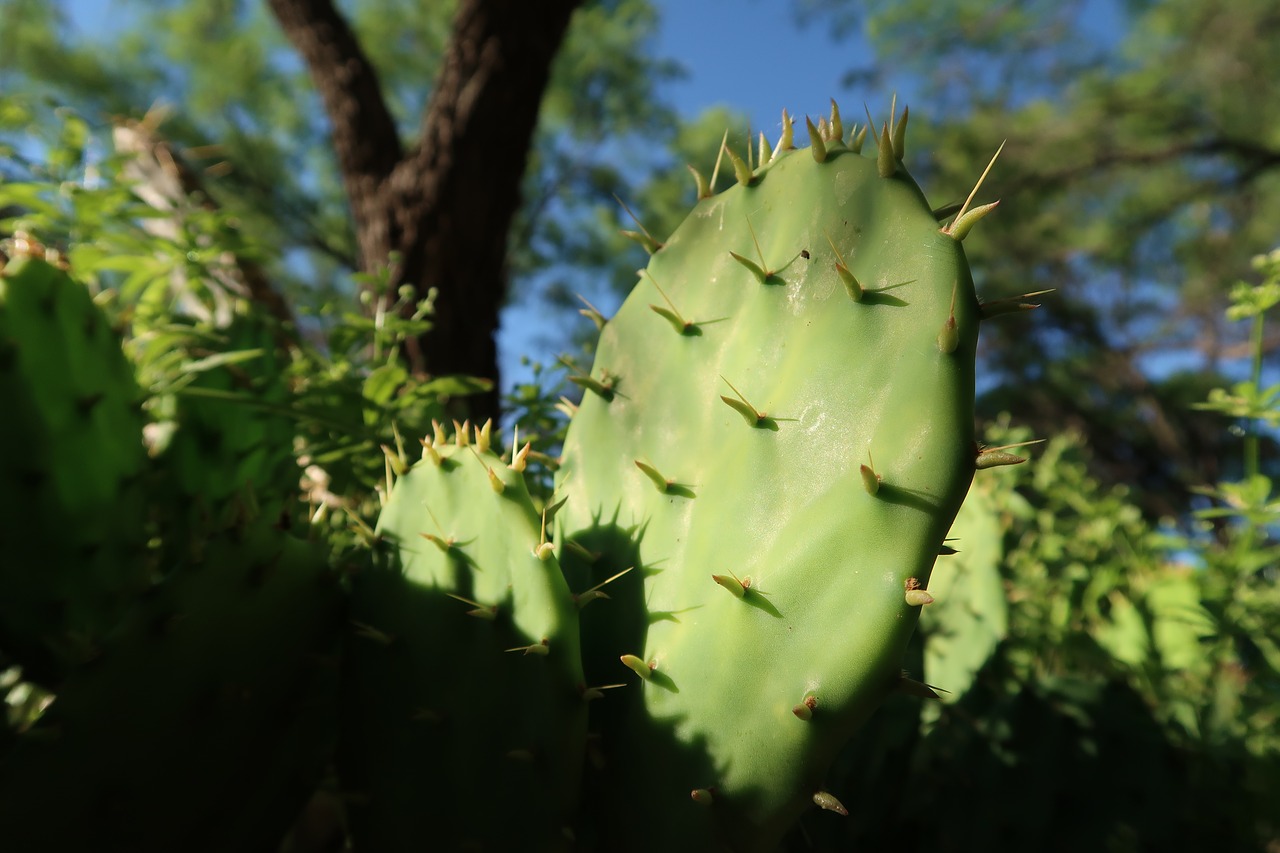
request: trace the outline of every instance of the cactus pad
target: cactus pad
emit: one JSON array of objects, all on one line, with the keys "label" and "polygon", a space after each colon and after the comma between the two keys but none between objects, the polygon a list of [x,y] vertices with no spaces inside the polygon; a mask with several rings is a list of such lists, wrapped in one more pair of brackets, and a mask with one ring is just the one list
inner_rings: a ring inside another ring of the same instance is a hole
[{"label": "cactus pad", "polygon": [[487,432],[461,428],[450,443],[439,429],[435,438],[425,440],[423,458],[396,483],[379,521],[380,555],[376,565],[353,579],[353,617],[340,767],[344,786],[355,793],[351,828],[358,848],[385,851],[440,849],[550,850],[565,848],[572,833],[585,736],[586,701],[579,652],[576,606],[543,533],[543,518],[534,509],[522,476],[487,449]]},{"label": "cactus pad", "polygon": [[280,838],[322,774],[332,733],[341,601],[323,550],[259,524],[249,530],[229,530],[208,542],[198,561],[175,569],[140,602],[103,644],[101,655],[71,676],[42,718],[0,760],[0,836],[14,850],[211,851],[263,849],[262,838]]},{"label": "cactus pad", "polygon": [[5,411],[0,423],[0,532],[0,648],[24,664],[27,678],[55,684],[70,666],[93,655],[102,636],[150,579],[144,554],[146,510],[140,479],[146,460],[142,439],[141,395],[118,338],[86,289],[63,270],[39,258],[18,257],[0,269],[0,396]]},{"label": "cactus pad", "polygon": [[886,126],[870,156],[859,156],[860,136],[846,143],[838,112],[811,131],[812,147],[789,151],[786,138],[767,164],[752,166],[734,157],[738,185],[702,201],[653,256],[634,291],[603,329],[593,372],[578,379],[587,391],[568,433],[557,489],[568,501],[558,516],[561,557],[573,589],[587,588],[634,562],[637,570],[610,587],[613,599],[582,615],[588,679],[631,682],[597,705],[605,783],[599,810],[614,819],[636,808],[635,820],[610,820],[621,832],[610,849],[770,849],[806,807],[842,812],[838,796],[824,788],[824,770],[858,725],[901,680],[900,662],[934,561],[976,469],[973,429],[974,359],[980,309],[956,226],[942,227],[900,161],[905,117]]}]

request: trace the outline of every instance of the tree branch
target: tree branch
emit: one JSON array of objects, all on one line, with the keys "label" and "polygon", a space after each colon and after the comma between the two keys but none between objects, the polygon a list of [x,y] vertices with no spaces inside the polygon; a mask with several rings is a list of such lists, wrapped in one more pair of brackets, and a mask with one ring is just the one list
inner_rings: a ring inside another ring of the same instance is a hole
[{"label": "tree branch", "polygon": [[[519,0],[463,0],[454,21],[453,33],[418,142],[390,183],[403,235],[404,279],[418,284],[421,293],[436,289],[435,328],[421,342],[424,361],[434,373],[472,372],[477,364],[493,363],[496,380],[496,344],[493,337],[506,285],[506,258],[510,229],[521,200],[520,190],[543,93],[549,81],[551,66],[578,0],[554,0],[533,4]],[[497,390],[483,404],[485,416],[497,412]]]},{"label": "tree branch", "polygon": [[479,420],[498,415],[496,328],[505,291],[507,246],[540,104],[570,18],[582,0],[461,0],[440,74],[416,144],[403,153],[374,72],[348,28],[328,0],[268,0],[290,40],[302,54],[323,97],[333,129],[334,144],[355,219],[363,266],[368,271],[398,255],[391,284],[411,283],[420,297],[436,292],[432,331],[405,348],[415,371],[492,378],[496,386],[487,396],[472,398],[471,415]]},{"label": "tree branch", "polygon": [[1154,150],[1116,149],[1102,152],[1086,163],[1028,174],[1022,178],[1024,188],[1037,191],[1073,184],[1083,177],[1088,177],[1109,169],[1137,166],[1156,166],[1190,157],[1229,156],[1241,165],[1243,174],[1252,178],[1270,169],[1280,167],[1280,150],[1270,149],[1247,140],[1215,136],[1202,139],[1189,139]]},{"label": "tree branch", "polygon": [[323,102],[331,127],[333,145],[355,222],[363,269],[368,270],[386,262],[386,244],[383,185],[403,156],[398,131],[381,91],[377,74],[348,25],[329,0],[267,0],[287,37],[303,58]]}]

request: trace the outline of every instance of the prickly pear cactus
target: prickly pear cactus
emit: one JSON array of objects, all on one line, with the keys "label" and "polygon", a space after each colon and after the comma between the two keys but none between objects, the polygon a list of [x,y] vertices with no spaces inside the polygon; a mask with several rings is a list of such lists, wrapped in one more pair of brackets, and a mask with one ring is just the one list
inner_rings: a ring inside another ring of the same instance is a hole
[{"label": "prickly pear cactus", "polygon": [[945,687],[948,692],[943,701],[957,701],[967,692],[979,670],[987,663],[998,644],[1006,637],[1008,625],[1008,604],[1001,567],[1004,558],[1002,525],[994,493],[998,483],[993,478],[974,482],[951,530],[948,543],[959,552],[940,562],[930,581],[930,593],[938,597],[944,606],[927,608],[921,615],[920,629],[924,635],[924,676],[929,683]]},{"label": "prickly pear cactus", "polygon": [[353,635],[349,643],[340,767],[344,789],[352,793],[351,822],[356,849],[384,851],[453,850],[566,850],[572,841],[585,737],[587,693],[582,680],[576,606],[546,537],[546,518],[535,511],[523,479],[524,456],[517,453],[508,465],[489,450],[489,429],[462,428],[448,441],[442,428],[423,442],[423,458],[397,481],[378,523],[379,555],[375,566],[353,578]]},{"label": "prickly pear cactus", "polygon": [[0,757],[0,837],[11,850],[196,851],[273,850],[322,774],[333,734],[341,599],[324,550],[259,523],[223,532],[207,543],[198,560],[176,568],[140,601],[103,644],[99,657],[71,675],[44,716]]},{"label": "prickly pear cactus", "polygon": [[603,329],[593,370],[575,379],[587,391],[568,433],[556,489],[568,501],[557,516],[560,553],[572,589],[582,591],[634,566],[606,588],[612,598],[582,613],[588,682],[627,682],[592,708],[604,783],[594,812],[603,815],[609,849],[769,850],[806,809],[844,810],[823,777],[831,758],[891,689],[929,690],[901,675],[900,662],[942,544],[980,462],[973,438],[974,355],[981,312],[960,240],[988,207],[961,212],[954,223],[942,226],[902,164],[907,111],[875,133],[867,155],[860,154],[865,131],[847,136],[835,105],[830,119],[809,128],[811,147],[792,151],[790,121],[776,150],[764,146],[755,165],[730,154],[738,185],[702,201],[652,257],[633,293]]},{"label": "prickly pear cactus", "polygon": [[69,668],[95,654],[100,640],[136,594],[150,582],[146,558],[146,507],[140,480],[146,459],[142,438],[141,395],[117,337],[85,288],[57,266],[46,262],[34,242],[19,237],[21,245],[0,272],[0,476],[0,634],[0,648],[23,664],[26,678],[54,685]]},{"label": "prickly pear cactus", "polygon": [[[980,320],[1028,305],[978,302],[960,241],[993,205],[935,214],[902,164],[907,112],[875,130],[846,131],[834,104],[830,118],[808,127],[810,147],[795,151],[788,118],[779,145],[745,161],[725,149],[738,185],[716,196],[699,176],[699,205],[664,244],[642,235],[653,257],[632,295],[603,329],[594,369],[574,378],[586,392],[567,437],[553,501],[537,509],[523,479],[528,447],[497,456],[488,426],[423,438],[420,462],[385,447],[392,480],[367,566],[351,572],[346,612],[322,557],[264,522],[240,523],[205,541],[236,492],[288,460],[289,423],[243,417],[272,410],[279,365],[263,363],[265,385],[205,385],[205,401],[244,390],[262,406],[194,408],[159,464],[153,508],[179,495],[213,514],[156,511],[165,546],[143,555],[147,513],[134,489],[143,465],[136,385],[88,297],[51,266],[20,260],[0,276],[0,392],[15,416],[0,419],[0,473],[21,488],[0,490],[0,653],[71,675],[36,725],[0,742],[0,839],[22,849],[273,850],[337,740],[336,765],[355,850],[772,850],[805,812],[845,812],[827,769],[850,736],[891,691],[936,695],[903,672],[903,652],[930,591],[932,569],[977,469],[1021,461],[1003,448],[980,450],[973,438],[974,356]],[[108,634],[157,553],[181,559]],[[270,349],[253,335],[190,370],[234,381],[230,353]],[[346,625],[340,691],[329,651]],[[975,603],[992,590],[971,584]]]}]

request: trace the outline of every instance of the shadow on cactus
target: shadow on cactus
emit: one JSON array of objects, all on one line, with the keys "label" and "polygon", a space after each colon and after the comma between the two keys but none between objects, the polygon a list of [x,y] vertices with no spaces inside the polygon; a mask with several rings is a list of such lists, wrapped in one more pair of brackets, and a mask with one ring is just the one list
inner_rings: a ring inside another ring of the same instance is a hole
[{"label": "shadow on cactus", "polygon": [[[901,164],[908,114],[891,116],[861,155],[868,129],[846,131],[835,105],[829,118],[808,126],[810,148],[793,151],[790,118],[776,148],[761,140],[758,158],[723,151],[737,184],[718,196],[699,178],[700,203],[666,241],[649,240],[652,260],[618,314],[604,324],[594,369],[580,380],[585,397],[570,426],[556,488],[566,503],[556,516],[558,537],[570,543],[607,516],[624,529],[642,531],[624,559],[647,569],[600,606],[648,613],[643,636],[584,636],[585,649],[599,643],[632,697],[620,724],[603,720],[601,736],[611,751],[606,787],[620,803],[645,804],[645,820],[611,825],[610,849],[654,849],[677,838],[683,849],[770,850],[806,808],[845,810],[825,780],[826,768],[844,742],[889,692],[904,684],[900,662],[935,561],[976,468],[1021,460],[976,451],[973,436],[973,354],[980,320],[1001,311],[978,303],[959,241],[990,207],[963,208],[943,226]],[[670,732],[670,750],[632,733],[649,728]]]},{"label": "shadow on cactus", "polygon": [[[567,432],[551,499],[535,504],[526,480],[529,445],[499,457],[489,426],[435,427],[411,461],[400,432],[382,446],[388,488],[367,564],[350,574],[337,769],[355,850],[417,850],[431,848],[768,851],[807,813],[848,811],[829,771],[838,753],[880,703],[896,691],[929,698],[935,691],[903,673],[904,655],[948,534],[976,470],[1023,461],[1005,448],[980,449],[973,434],[974,356],[981,321],[1028,305],[978,302],[961,242],[994,205],[981,205],[932,210],[903,164],[908,113],[894,109],[881,127],[848,127],[834,103],[830,116],[806,125],[809,147],[796,150],[790,116],[775,147],[761,136],[756,153],[720,152],[736,183],[723,192],[695,172],[698,202],[683,224],[663,240],[639,233],[652,257],[630,297],[602,327],[595,365],[572,378],[585,392]],[[16,763],[14,747],[0,759],[0,778]]]},{"label": "shadow on cactus", "polygon": [[[353,577],[351,612],[353,626],[345,668],[339,768],[344,786],[361,794],[351,807],[353,833],[372,850],[418,850],[430,838],[453,850],[477,845],[493,849],[565,849],[576,812],[586,732],[586,712],[576,607],[525,486],[522,461],[502,462],[489,448],[489,429],[472,431],[461,426],[450,443],[441,428],[423,442],[423,459],[396,481],[379,522],[374,564]],[[505,819],[492,820],[496,808]]]}]

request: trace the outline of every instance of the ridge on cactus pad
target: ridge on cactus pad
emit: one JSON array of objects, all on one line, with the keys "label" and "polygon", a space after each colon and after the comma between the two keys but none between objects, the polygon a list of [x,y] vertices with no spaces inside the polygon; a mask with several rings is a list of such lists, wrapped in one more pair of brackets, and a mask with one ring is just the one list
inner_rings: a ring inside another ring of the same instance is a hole
[{"label": "ridge on cactus pad", "polygon": [[789,119],[775,153],[763,146],[759,165],[732,156],[737,184],[704,200],[655,252],[630,297],[603,327],[594,367],[566,440],[556,492],[568,500],[556,517],[560,556],[572,590],[584,590],[633,564],[637,569],[610,586],[610,599],[582,612],[586,680],[628,683],[592,708],[602,770],[587,786],[611,850],[770,850],[807,808],[843,812],[838,796],[824,787],[824,770],[855,729],[896,685],[932,692],[903,678],[899,664],[933,566],[974,473],[974,355],[981,312],[960,240],[982,209],[959,215],[961,225],[941,226],[901,161],[907,112],[886,124],[866,157],[859,154],[865,133],[846,133],[835,105],[829,120],[810,126],[811,148],[791,151]]}]

